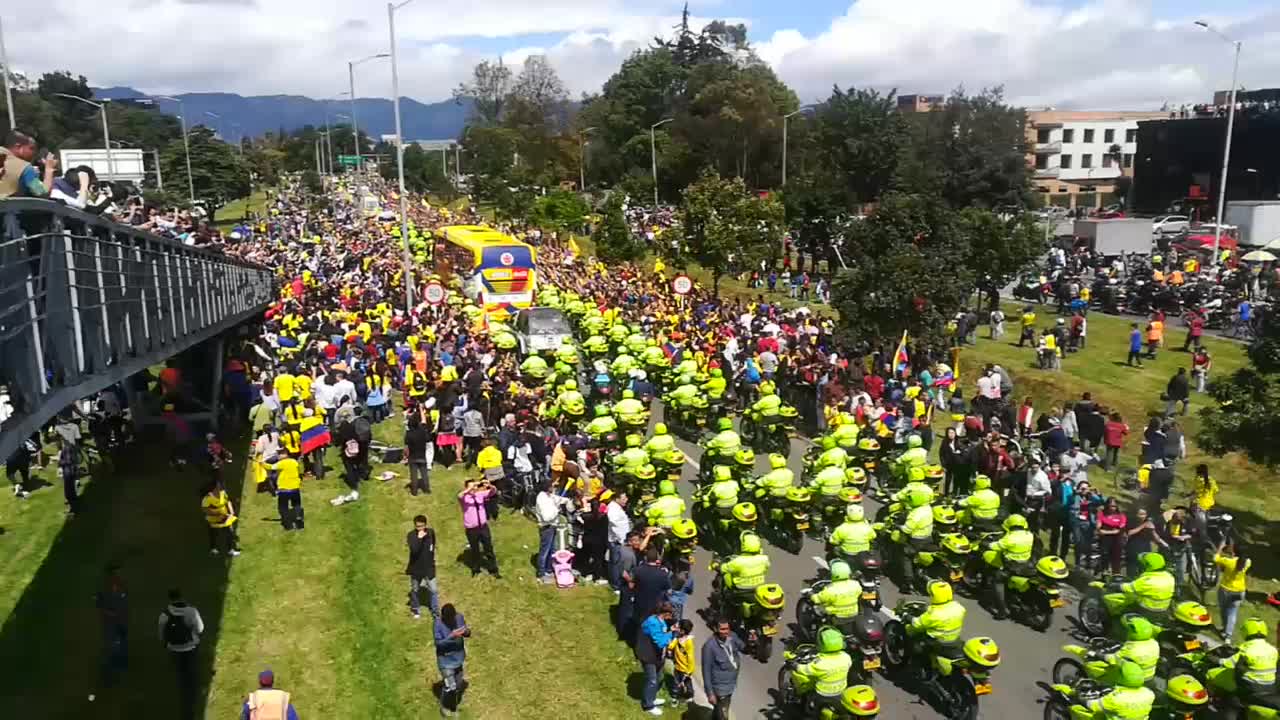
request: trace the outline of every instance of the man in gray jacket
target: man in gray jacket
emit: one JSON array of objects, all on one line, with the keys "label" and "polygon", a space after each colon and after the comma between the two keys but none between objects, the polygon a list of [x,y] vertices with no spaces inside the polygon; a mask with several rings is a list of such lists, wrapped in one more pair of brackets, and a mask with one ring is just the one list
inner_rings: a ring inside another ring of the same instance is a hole
[{"label": "man in gray jacket", "polygon": [[169,591],[169,605],[159,614],[158,628],[161,641],[168,651],[175,665],[177,675],[180,710],[176,716],[182,720],[194,720],[196,713],[195,708],[199,683],[197,675],[197,652],[204,629],[204,623],[197,609],[186,603],[180,590],[175,588]]},{"label": "man in gray jacket", "polygon": [[732,632],[730,622],[722,617],[717,622],[714,635],[705,641],[700,651],[700,660],[703,676],[703,684],[707,697],[713,708],[713,720],[728,720],[731,699],[736,687],[744,645],[738,636]]}]

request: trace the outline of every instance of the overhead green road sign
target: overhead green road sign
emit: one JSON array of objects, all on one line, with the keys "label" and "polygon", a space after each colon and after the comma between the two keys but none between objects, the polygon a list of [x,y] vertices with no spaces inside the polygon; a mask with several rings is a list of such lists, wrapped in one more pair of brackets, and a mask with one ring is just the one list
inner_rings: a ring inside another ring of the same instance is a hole
[{"label": "overhead green road sign", "polygon": [[359,157],[355,155],[339,155],[337,159],[339,164],[346,167],[359,167]]}]

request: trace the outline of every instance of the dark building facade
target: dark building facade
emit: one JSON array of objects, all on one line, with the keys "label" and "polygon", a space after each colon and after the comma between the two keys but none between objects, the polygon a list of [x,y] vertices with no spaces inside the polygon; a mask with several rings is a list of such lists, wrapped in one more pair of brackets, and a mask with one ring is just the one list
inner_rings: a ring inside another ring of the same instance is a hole
[{"label": "dark building facade", "polygon": [[[1139,122],[1132,205],[1137,212],[1159,214],[1174,208],[1196,214],[1202,219],[1209,219],[1215,213],[1227,119],[1221,115]],[[1268,104],[1238,109],[1235,119],[1226,200],[1273,200],[1280,197],[1280,106]]]}]

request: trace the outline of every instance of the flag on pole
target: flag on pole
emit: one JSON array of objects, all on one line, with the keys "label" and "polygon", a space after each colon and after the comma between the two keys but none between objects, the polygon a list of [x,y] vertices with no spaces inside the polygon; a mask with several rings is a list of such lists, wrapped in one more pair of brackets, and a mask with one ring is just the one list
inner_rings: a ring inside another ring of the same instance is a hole
[{"label": "flag on pole", "polygon": [[910,366],[908,353],[906,345],[907,345],[908,333],[904,330],[901,340],[897,347],[894,357],[894,368],[897,373],[905,376],[908,372]]},{"label": "flag on pole", "polygon": [[573,257],[578,258],[581,254],[581,250],[576,240],[573,236],[569,236],[568,245],[569,250]]}]

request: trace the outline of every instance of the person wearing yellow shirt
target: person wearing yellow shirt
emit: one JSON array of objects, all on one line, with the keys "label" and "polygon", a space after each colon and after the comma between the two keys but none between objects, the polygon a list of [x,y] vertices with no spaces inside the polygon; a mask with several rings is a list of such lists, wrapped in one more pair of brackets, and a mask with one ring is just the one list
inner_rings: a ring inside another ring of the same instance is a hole
[{"label": "person wearing yellow shirt", "polygon": [[1223,623],[1223,639],[1228,642],[1232,641],[1239,610],[1245,598],[1247,589],[1247,573],[1251,566],[1251,560],[1246,557],[1244,553],[1238,551],[1234,543],[1220,543],[1213,560],[1220,572],[1218,592],[1218,603]]},{"label": "person wearing yellow shirt", "polygon": [[673,695],[676,700],[682,702],[691,701],[694,696],[693,675],[696,670],[696,646],[693,634],[694,626],[690,619],[680,619],[674,629],[674,636],[668,648],[673,661]]},{"label": "person wearing yellow shirt", "polygon": [[277,473],[277,504],[283,528],[287,531],[304,529],[304,516],[301,497],[302,466],[298,459],[299,453],[295,448],[287,448],[285,457],[264,464],[266,468]]},{"label": "person wearing yellow shirt", "polygon": [[219,545],[225,543],[227,554],[232,557],[240,554],[235,528],[238,519],[233,506],[220,480],[214,479],[207,488],[201,502],[202,511],[208,525],[210,550],[210,555],[220,555]]},{"label": "person wearing yellow shirt", "polygon": [[476,465],[487,480],[495,482],[503,478],[503,455],[491,438],[486,438],[482,448],[477,454]]}]

